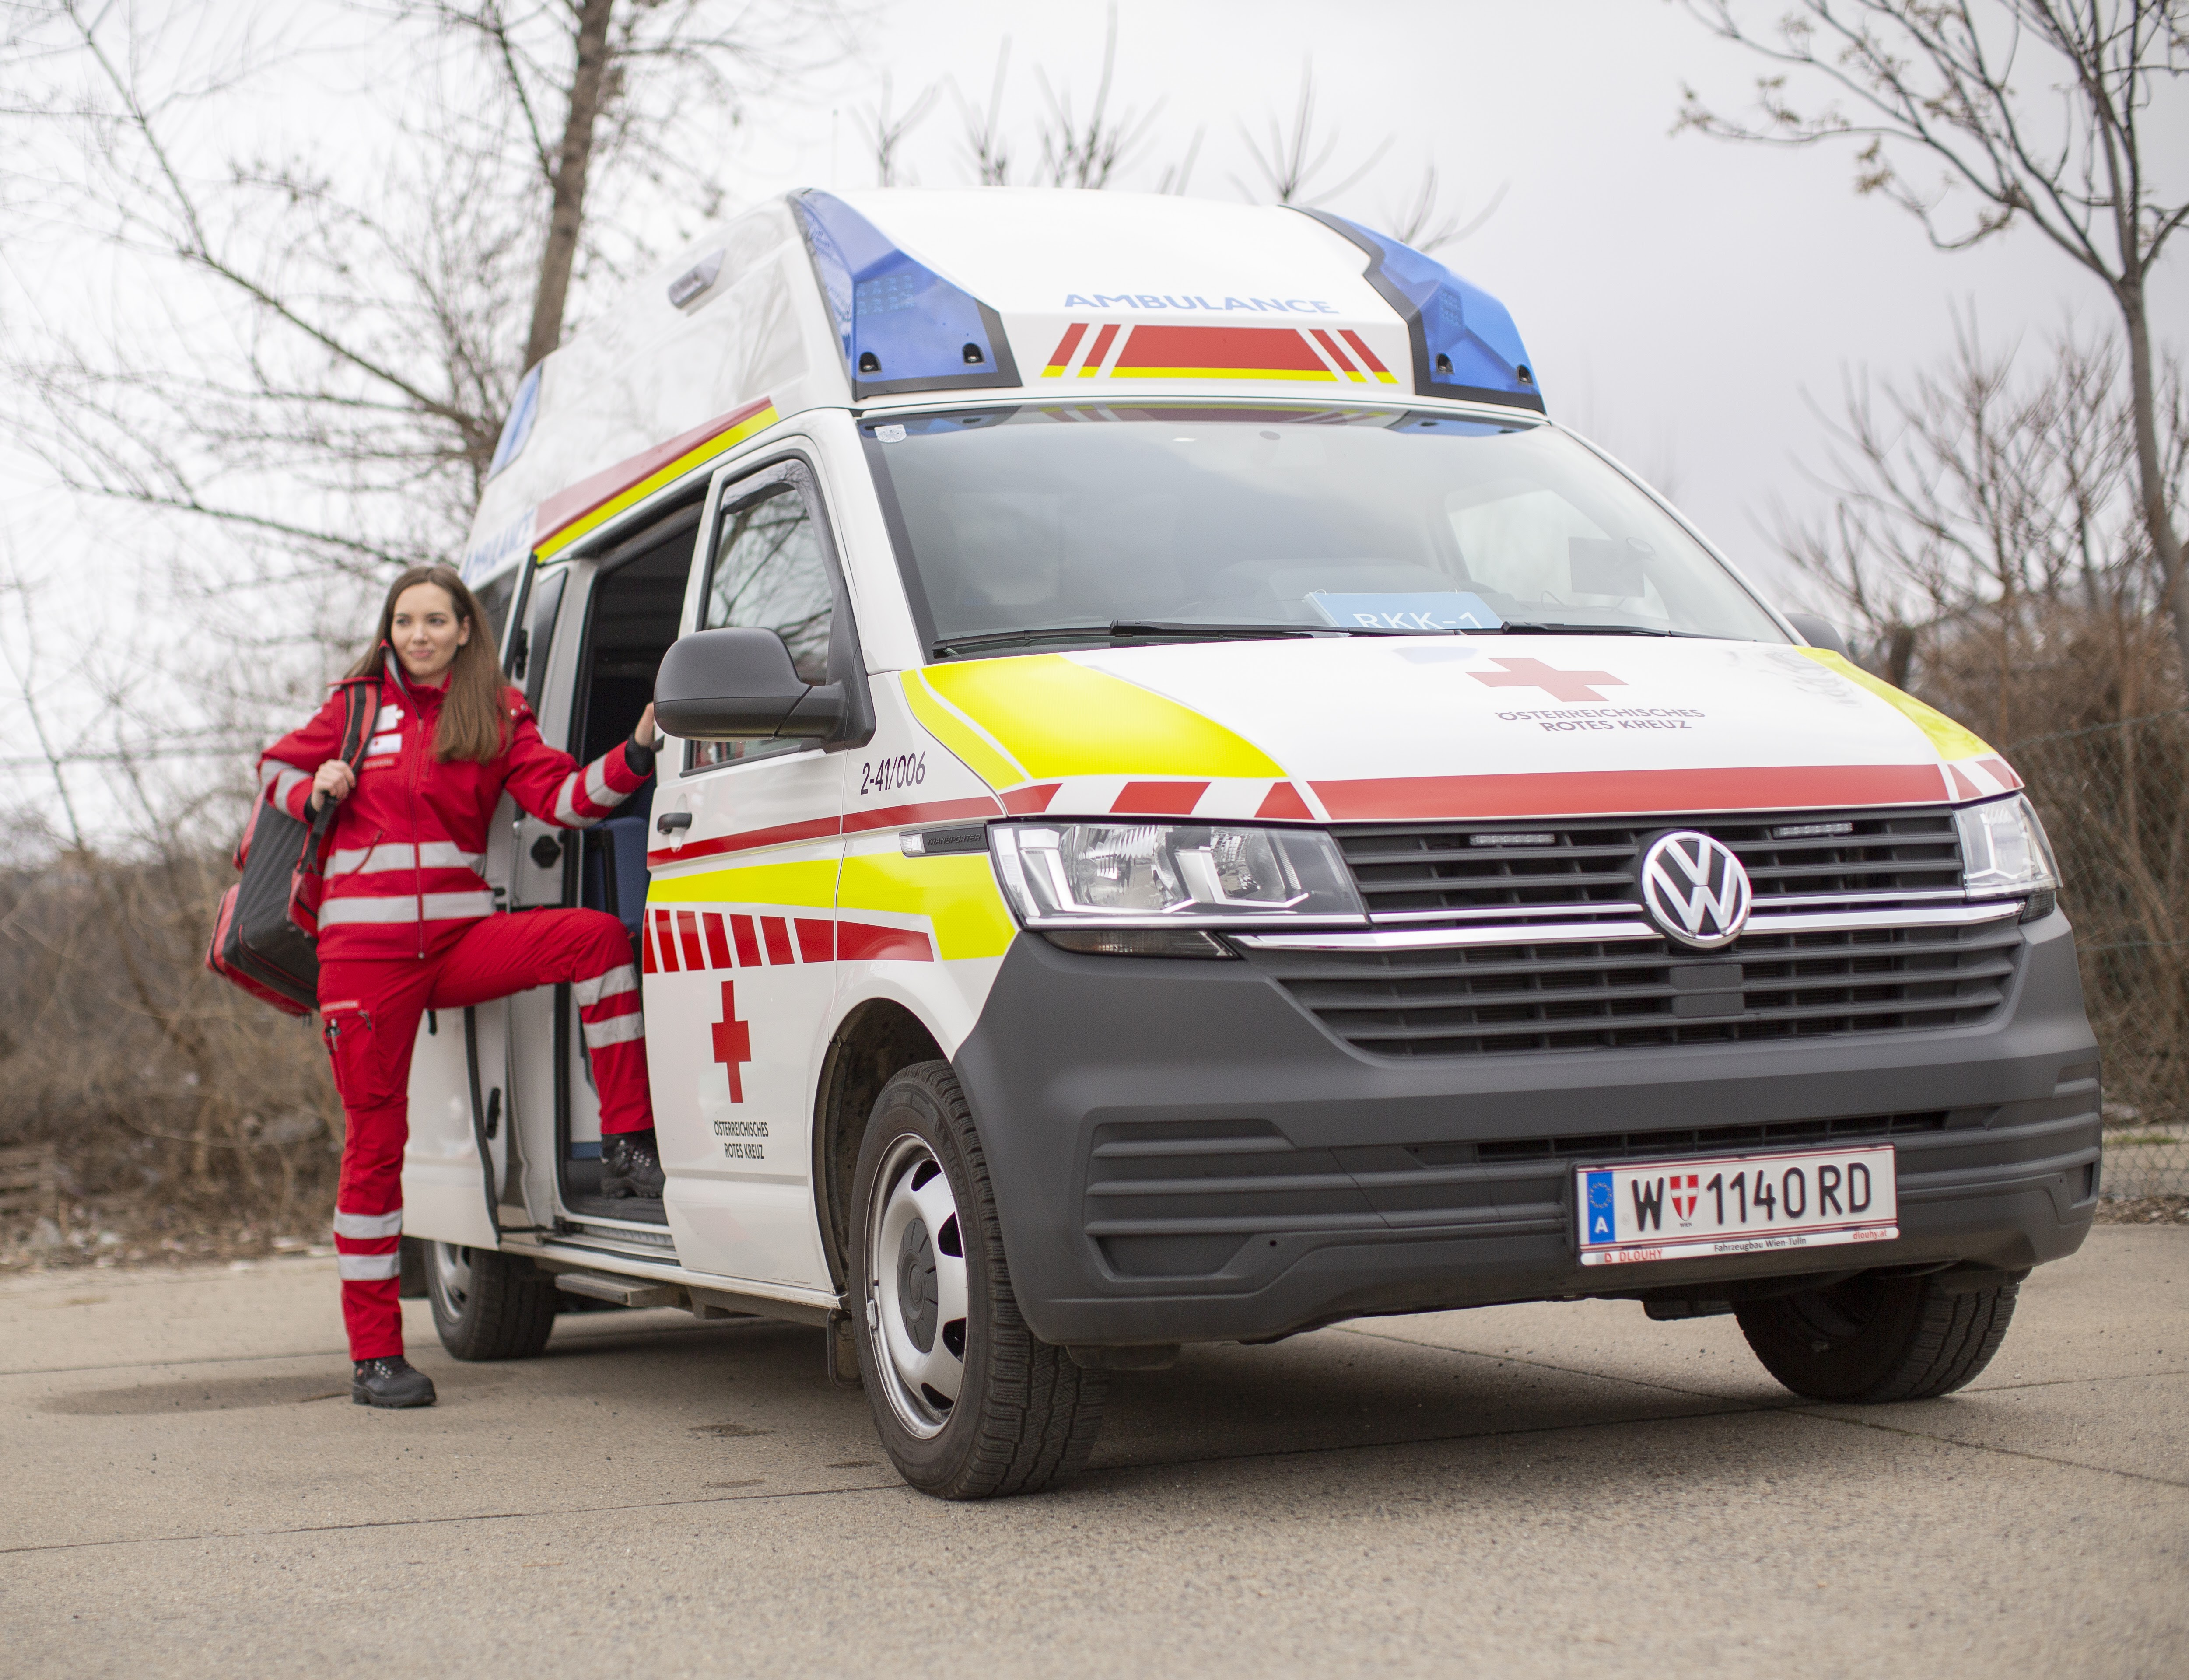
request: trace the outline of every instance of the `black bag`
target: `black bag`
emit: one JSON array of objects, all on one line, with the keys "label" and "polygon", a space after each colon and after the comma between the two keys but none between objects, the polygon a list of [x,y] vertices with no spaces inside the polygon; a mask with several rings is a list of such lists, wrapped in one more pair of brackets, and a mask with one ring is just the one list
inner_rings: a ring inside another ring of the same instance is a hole
[{"label": "black bag", "polygon": [[[309,823],[297,819],[261,796],[235,857],[242,879],[221,898],[206,956],[206,967],[261,1000],[294,1015],[307,1015],[315,1005],[319,963],[316,953],[316,893],[302,891],[308,876],[316,880],[337,802],[326,800]],[[348,715],[341,756],[356,770],[379,699],[378,682],[366,678],[347,683]],[[304,900],[303,920],[295,914],[300,897]]]}]

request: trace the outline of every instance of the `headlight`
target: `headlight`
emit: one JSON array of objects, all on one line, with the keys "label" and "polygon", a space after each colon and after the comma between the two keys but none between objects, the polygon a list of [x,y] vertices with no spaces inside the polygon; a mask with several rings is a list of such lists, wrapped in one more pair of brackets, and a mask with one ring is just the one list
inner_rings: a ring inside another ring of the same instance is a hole
[{"label": "headlight", "polygon": [[2022,896],[2053,890],[2059,884],[2055,858],[2035,811],[2026,796],[2018,796],[1956,811],[1966,889],[1972,897]]},{"label": "headlight", "polygon": [[1021,920],[1028,926],[1248,925],[1273,919],[1362,921],[1366,914],[1335,841],[1318,830],[1196,824],[1083,823],[998,823],[991,828],[999,877]]}]

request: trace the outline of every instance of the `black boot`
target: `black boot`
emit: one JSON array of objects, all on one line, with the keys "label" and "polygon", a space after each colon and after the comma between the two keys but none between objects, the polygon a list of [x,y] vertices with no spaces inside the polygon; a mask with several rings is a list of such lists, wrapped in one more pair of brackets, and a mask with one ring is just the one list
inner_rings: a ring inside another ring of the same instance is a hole
[{"label": "black boot", "polygon": [[666,1179],[658,1156],[655,1131],[648,1130],[613,1134],[603,1140],[602,1195],[608,1198],[638,1197],[660,1199]]},{"label": "black boot", "polygon": [[354,1404],[384,1408],[428,1407],[436,1402],[436,1391],[431,1379],[411,1366],[403,1356],[399,1355],[358,1361],[354,1363],[352,1396]]}]

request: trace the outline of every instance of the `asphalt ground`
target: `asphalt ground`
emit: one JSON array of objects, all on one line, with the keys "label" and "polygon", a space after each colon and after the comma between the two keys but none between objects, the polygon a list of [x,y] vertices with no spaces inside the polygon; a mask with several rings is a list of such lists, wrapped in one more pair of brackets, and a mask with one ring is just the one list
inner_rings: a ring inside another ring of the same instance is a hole
[{"label": "asphalt ground", "polygon": [[1938,1674],[2184,1676],[2189,1670],[2189,1229],[2100,1227],[2079,1256],[2033,1275],[2001,1355],[1971,1389],[1944,1400],[1867,1409],[1800,1404],[1764,1377],[1729,1318],[1657,1325],[1631,1303],[1546,1305],[1357,1323],[1265,1348],[1191,1349],[1175,1371],[1119,1376],[1093,1468],[1060,1494],[953,1506],[905,1490],[880,1456],[863,1395],[827,1384],[818,1330],[755,1321],[702,1324],[675,1312],[569,1315],[536,1361],[461,1366],[440,1352],[422,1302],[405,1304],[414,1358],[441,1386],[436,1409],[391,1414],[351,1406],[327,1259],[170,1274],[64,1272],[0,1283],[0,1671],[14,1676],[932,1674],[1405,1674],[1632,1676]]}]

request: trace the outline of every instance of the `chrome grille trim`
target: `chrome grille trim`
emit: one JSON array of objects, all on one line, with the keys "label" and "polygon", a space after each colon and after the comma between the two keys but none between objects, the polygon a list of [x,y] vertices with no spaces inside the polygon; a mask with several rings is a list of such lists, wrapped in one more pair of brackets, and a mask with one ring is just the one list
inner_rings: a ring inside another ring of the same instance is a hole
[{"label": "chrome grille trim", "polygon": [[[1236,942],[1253,948],[1281,951],[1372,952],[1664,939],[1664,934],[1646,921],[1630,920],[1572,923],[1535,923],[1436,928],[1284,934],[1230,934]],[[1979,904],[1869,908],[1835,911],[1751,915],[1742,937],[1780,934],[1851,931],[1920,927],[1965,927],[2017,917],[2022,907],[2018,899]]]}]

